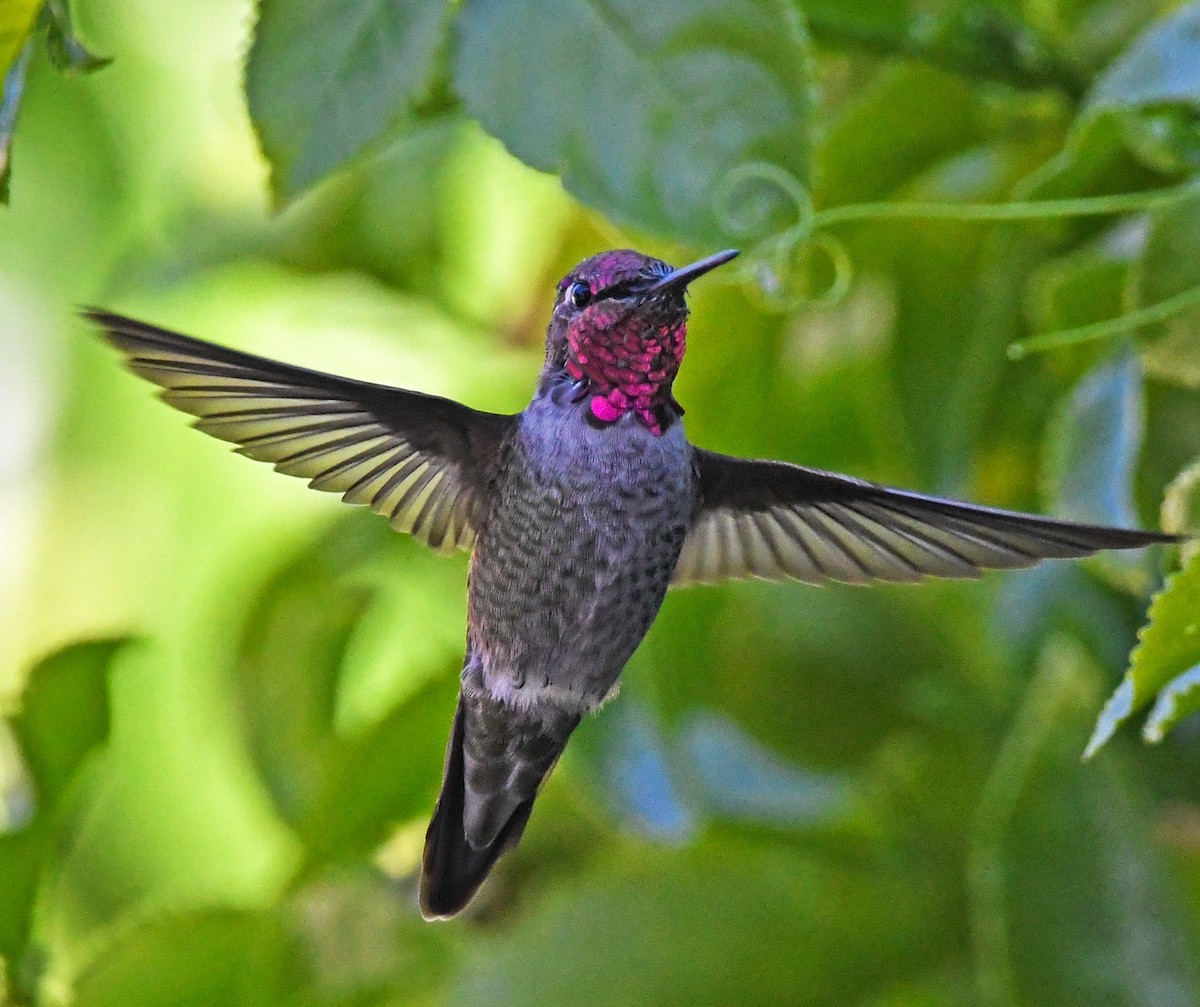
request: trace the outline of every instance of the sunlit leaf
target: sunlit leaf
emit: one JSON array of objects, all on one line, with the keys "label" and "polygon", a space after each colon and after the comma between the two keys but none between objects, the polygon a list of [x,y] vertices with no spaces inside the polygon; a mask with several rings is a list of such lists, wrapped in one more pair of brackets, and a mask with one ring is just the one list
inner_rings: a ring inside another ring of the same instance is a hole
[{"label": "sunlit leaf", "polygon": [[[460,11],[453,79],[469,110],[518,157],[539,170],[557,172],[571,193],[621,223],[698,243],[720,243],[731,238],[720,209],[721,187],[734,169],[752,163],[773,165],[802,184],[808,179],[812,117],[807,40],[796,10],[781,0],[707,0],[682,6],[665,2],[598,5],[579,2],[549,6],[536,1],[469,0]],[[726,197],[759,235],[795,216],[785,192],[752,181]]]},{"label": "sunlit leaf", "polygon": [[6,75],[23,48],[44,0],[10,0],[0,7],[0,75]]},{"label": "sunlit leaf", "polygon": [[291,197],[359,153],[426,95],[434,76],[445,33],[447,6],[442,0],[428,0],[399,4],[384,0],[266,0],[260,7],[259,21],[246,67],[246,91],[252,119],[272,168],[272,186],[281,198]]},{"label": "sunlit leaf", "polygon": [[104,67],[110,60],[94,57],[77,38],[72,27],[70,9],[67,0],[13,0],[0,5],[0,160],[0,204],[8,203],[11,168],[11,151],[13,134],[23,95],[28,64],[35,44],[44,33],[50,59],[57,69],[69,72],[86,72]]},{"label": "sunlit leaf", "polygon": [[[1200,459],[1182,470],[1168,486],[1164,495],[1162,509],[1162,523],[1165,531],[1195,536],[1200,529]],[[1200,552],[1200,541],[1193,537],[1181,544],[1181,556],[1185,564]]]},{"label": "sunlit leaf", "polygon": [[1168,684],[1200,663],[1200,556],[1194,556],[1185,568],[1170,578],[1151,603],[1146,627],[1141,632],[1138,645],[1131,656],[1129,671],[1103,712],[1087,748],[1088,757],[1098,751],[1124,721],[1147,704]]}]

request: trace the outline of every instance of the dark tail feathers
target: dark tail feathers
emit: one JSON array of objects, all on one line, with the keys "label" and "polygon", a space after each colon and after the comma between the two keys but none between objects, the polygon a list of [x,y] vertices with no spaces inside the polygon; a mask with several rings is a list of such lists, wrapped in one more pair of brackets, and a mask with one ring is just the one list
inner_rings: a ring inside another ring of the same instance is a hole
[{"label": "dark tail feathers", "polygon": [[528,821],[536,795],[519,804],[491,842],[478,850],[466,841],[464,825],[465,793],[464,754],[464,703],[460,696],[448,747],[442,790],[426,835],[419,890],[420,909],[424,918],[430,920],[451,918],[462,911],[475,894],[500,856],[519,841]]}]

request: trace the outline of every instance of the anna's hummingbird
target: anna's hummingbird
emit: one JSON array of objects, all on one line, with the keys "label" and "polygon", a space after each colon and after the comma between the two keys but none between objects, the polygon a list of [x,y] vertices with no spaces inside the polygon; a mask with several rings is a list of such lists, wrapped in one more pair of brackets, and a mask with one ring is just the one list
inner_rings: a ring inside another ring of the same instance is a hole
[{"label": "anna's hummingbird", "polygon": [[587,258],[559,282],[546,339],[545,360],[531,404],[516,416],[485,413],[443,398],[302,369],[210,344],[98,309],[86,311],[135,372],[161,386],[166,402],[197,417],[197,428],[239,445],[238,451],[386,515],[394,526],[442,550],[470,549],[466,653],[440,794],[426,838],[420,887],[420,908],[427,919],[451,917],[464,909],[496,861],[522,835],[539,789],[583,715],[601,706],[652,623],[670,585],[748,577],[824,582],[917,581],[925,576],[974,577],[984,568],[1026,567],[1040,560],[1173,541],[1170,535],[1072,523],[930,497],[782,462],[729,457],[690,445],[671,389],[685,351],[687,284],[735,256],[727,250],[680,269],[627,249]]}]

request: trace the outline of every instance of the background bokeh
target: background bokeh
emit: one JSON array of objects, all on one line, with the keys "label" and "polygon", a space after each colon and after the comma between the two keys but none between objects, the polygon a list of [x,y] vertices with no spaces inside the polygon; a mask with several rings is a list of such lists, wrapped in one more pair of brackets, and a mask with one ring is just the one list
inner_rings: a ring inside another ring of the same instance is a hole
[{"label": "background bokeh", "polygon": [[[461,921],[420,923],[412,880],[438,782],[463,645],[465,557],[444,558],[188,429],[74,315],[92,303],[282,360],[518,411],[532,390],[555,281],[582,256],[630,244],[679,263],[741,240],[746,272],[696,284],[688,357],[676,386],[691,439],[714,450],[792,460],[922,490],[1077,518],[1158,527],[1165,494],[1177,529],[1194,522],[1200,428],[1199,197],[1178,188],[1200,173],[1200,5],[1091,0],[695,4],[708,19],[647,82],[591,37],[565,60],[542,57],[600,16],[635,51],[680,13],[672,4],[462,4],[453,78],[342,166],[325,154],[347,120],[319,118],[298,149],[287,121],[312,107],[304,73],[285,83],[271,61],[287,41],[288,2],[268,2],[247,76],[255,12],[246,0],[76,0],[78,36],[113,63],[90,74],[62,74],[35,48],[14,139],[10,204],[0,211],[0,692],[13,716],[0,740],[7,834],[0,837],[0,943],[11,997],[44,1004],[467,1004],[1190,1005],[1200,1000],[1200,736],[1187,721],[1154,748],[1126,727],[1089,762],[1079,760],[1177,549],[1060,564],[968,582],[866,589],[754,583],[672,592],[613,703],[582,727],[546,788],[525,838]],[[1157,192],[1116,212],[988,222],[923,214],[827,223],[837,243],[789,233],[789,215],[859,203],[969,205]],[[733,236],[716,192],[689,186],[731,135],[785,175],[762,174],[759,231]],[[792,139],[742,122],[767,85],[731,68],[724,47],[779,71],[781,120],[805,125]],[[1179,297],[1172,311],[1012,362],[1009,343],[1102,322]],[[699,65],[704,103],[665,100]],[[589,147],[555,149],[556,138],[599,122]],[[1179,602],[1166,636],[1197,631]],[[622,109],[654,110],[629,126]]]}]

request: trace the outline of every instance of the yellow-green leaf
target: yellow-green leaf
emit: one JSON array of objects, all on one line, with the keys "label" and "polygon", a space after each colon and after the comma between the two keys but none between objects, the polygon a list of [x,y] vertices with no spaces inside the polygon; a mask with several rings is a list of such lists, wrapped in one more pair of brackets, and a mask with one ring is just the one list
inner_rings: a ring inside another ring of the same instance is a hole
[{"label": "yellow-green leaf", "polygon": [[[1090,757],[1106,742],[1120,725],[1183,674],[1200,665],[1200,558],[1194,557],[1184,569],[1170,578],[1151,603],[1148,623],[1141,633],[1124,681],[1111,698],[1101,715],[1085,752],[1085,757]],[[1165,709],[1147,727],[1148,740],[1159,740],[1167,728],[1191,707],[1182,702],[1169,716]]]},{"label": "yellow-green leaf", "polygon": [[43,4],[43,0],[6,0],[0,6],[0,75],[7,73],[19,54],[32,27],[35,19]]}]

